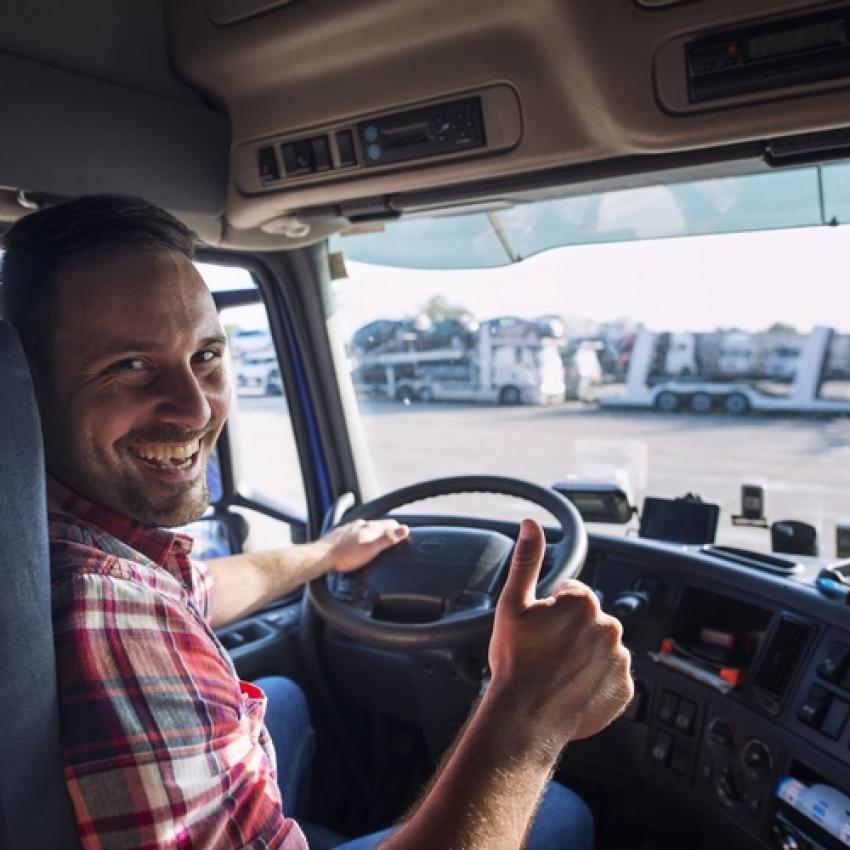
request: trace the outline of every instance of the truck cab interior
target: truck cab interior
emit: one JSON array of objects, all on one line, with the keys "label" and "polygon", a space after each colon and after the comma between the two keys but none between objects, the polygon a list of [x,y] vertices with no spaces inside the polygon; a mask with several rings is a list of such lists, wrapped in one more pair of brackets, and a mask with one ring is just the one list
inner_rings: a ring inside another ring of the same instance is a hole
[{"label": "truck cab interior", "polygon": [[[197,258],[229,334],[236,404],[211,470],[212,507],[191,529],[205,554],[306,541],[344,518],[395,515],[411,525],[421,546],[403,565],[381,561],[353,577],[324,579],[219,633],[243,679],[276,673],[297,679],[308,695],[319,747],[297,816],[344,837],[392,824],[418,796],[487,681],[486,648],[505,560],[524,514],[542,517],[549,544],[542,591],[565,571],[578,575],[624,623],[637,692],[625,715],[597,737],[568,746],[556,774],[593,808],[599,850],[850,847],[850,618],[842,560],[850,557],[850,323],[845,278],[850,238],[850,5],[846,0],[403,0],[124,0],[0,0],[0,231],[33,209],[102,191],[142,196],[181,217],[203,242]],[[11,848],[75,846],[56,737],[40,457],[31,391],[5,326],[0,364],[4,513],[0,537],[4,729],[0,733],[0,845]],[[543,375],[544,355],[560,339],[563,351],[592,350],[600,363],[578,391]],[[463,353],[512,345],[515,378],[497,378],[493,364]],[[724,332],[748,353],[715,375]],[[456,566],[478,545],[494,553],[485,574]],[[427,312],[432,327],[464,329],[431,345],[417,316]],[[681,353],[649,349],[648,337],[680,340]],[[241,363],[251,359],[269,366],[237,383]],[[382,351],[366,356],[366,340],[387,329]]]}]

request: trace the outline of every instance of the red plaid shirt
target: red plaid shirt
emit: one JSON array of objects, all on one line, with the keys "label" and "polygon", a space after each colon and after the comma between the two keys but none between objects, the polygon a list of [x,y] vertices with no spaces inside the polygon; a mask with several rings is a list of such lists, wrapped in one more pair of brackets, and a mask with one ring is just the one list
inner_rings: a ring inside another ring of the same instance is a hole
[{"label": "red plaid shirt", "polygon": [[299,827],[282,813],[271,740],[263,723],[266,699],[261,689],[239,680],[229,657],[206,622],[211,606],[211,580],[203,564],[190,560],[192,538],[134,523],[86,500],[51,479],[48,488],[54,626],[56,637],[64,770],[85,850],[108,848],[217,848],[278,848],[304,850],[308,845]]}]

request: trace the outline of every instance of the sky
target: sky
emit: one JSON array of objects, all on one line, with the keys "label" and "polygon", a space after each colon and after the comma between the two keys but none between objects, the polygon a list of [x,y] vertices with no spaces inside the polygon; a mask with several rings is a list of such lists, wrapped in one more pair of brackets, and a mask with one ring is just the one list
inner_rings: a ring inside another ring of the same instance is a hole
[{"label": "sky", "polygon": [[805,332],[818,323],[850,330],[850,225],[569,247],[548,251],[511,266],[476,271],[416,271],[348,263],[349,278],[336,283],[341,326],[348,332],[376,317],[396,318],[412,314],[436,291],[468,309],[480,320],[500,315],[536,316],[554,314],[603,322],[627,319],[639,321],[656,330],[707,330],[733,326],[756,332],[777,321],[786,322]]},{"label": "sky", "polygon": [[[344,337],[349,337],[358,327],[377,318],[400,318],[414,315],[434,293],[469,310],[479,321],[506,314],[532,318],[548,314],[606,322],[624,319],[642,323],[656,331],[702,331],[728,326],[756,332],[780,320],[806,332],[819,323],[850,332],[850,226],[819,227],[576,246],[547,251],[512,265],[488,269],[453,271],[411,270],[347,262],[347,278],[334,282],[337,320]],[[253,307],[231,312],[228,321],[256,328],[264,323],[262,311]],[[233,272],[214,268],[204,273],[213,286],[233,285]]]}]

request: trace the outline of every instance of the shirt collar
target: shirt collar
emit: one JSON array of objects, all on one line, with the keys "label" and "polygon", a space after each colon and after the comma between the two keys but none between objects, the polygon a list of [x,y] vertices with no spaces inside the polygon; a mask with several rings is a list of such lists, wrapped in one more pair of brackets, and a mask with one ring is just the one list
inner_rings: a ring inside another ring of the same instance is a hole
[{"label": "shirt collar", "polygon": [[174,554],[188,555],[192,551],[193,540],[190,536],[160,528],[144,525],[114,512],[89,500],[48,474],[47,479],[48,510],[65,513],[96,526],[144,555],[161,566],[166,566],[167,559]]}]

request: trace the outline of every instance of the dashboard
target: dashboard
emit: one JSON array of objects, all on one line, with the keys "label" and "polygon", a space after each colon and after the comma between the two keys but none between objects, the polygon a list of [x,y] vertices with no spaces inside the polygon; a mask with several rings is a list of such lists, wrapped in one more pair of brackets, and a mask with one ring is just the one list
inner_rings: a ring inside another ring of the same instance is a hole
[{"label": "dashboard", "polygon": [[[589,551],[581,577],[599,596],[603,609],[624,622],[624,641],[632,653],[636,695],[625,714],[600,735],[569,745],[560,769],[566,781],[586,781],[640,795],[672,820],[707,826],[724,837],[723,847],[834,850],[850,846],[850,623],[846,604],[818,593],[814,582],[825,561],[809,557],[765,555],[711,546],[691,546],[589,533]],[[320,643],[324,671],[338,706],[383,717],[388,725],[421,733],[431,762],[436,762],[458,733],[486,678],[486,644],[411,651],[370,647],[327,628]],[[308,609],[290,605],[234,626],[221,635],[238,666],[266,642],[272,649],[274,632],[304,630]],[[471,524],[459,518],[403,516],[410,524]],[[478,523],[510,535],[516,531],[510,523],[492,521]]]},{"label": "dashboard", "polygon": [[582,578],[598,592],[605,610],[624,620],[626,643],[633,655],[637,697],[626,714],[606,735],[613,740],[600,750],[592,740],[576,746],[576,762],[589,761],[604,769],[604,755],[614,749],[617,764],[663,795],[672,806],[688,809],[724,829],[741,847],[834,848],[850,846],[850,725],[850,626],[846,604],[822,597],[813,586],[820,565],[810,558],[787,564],[791,575],[776,575],[775,556],[752,555],[748,560],[721,547],[689,547],[594,537]]}]

